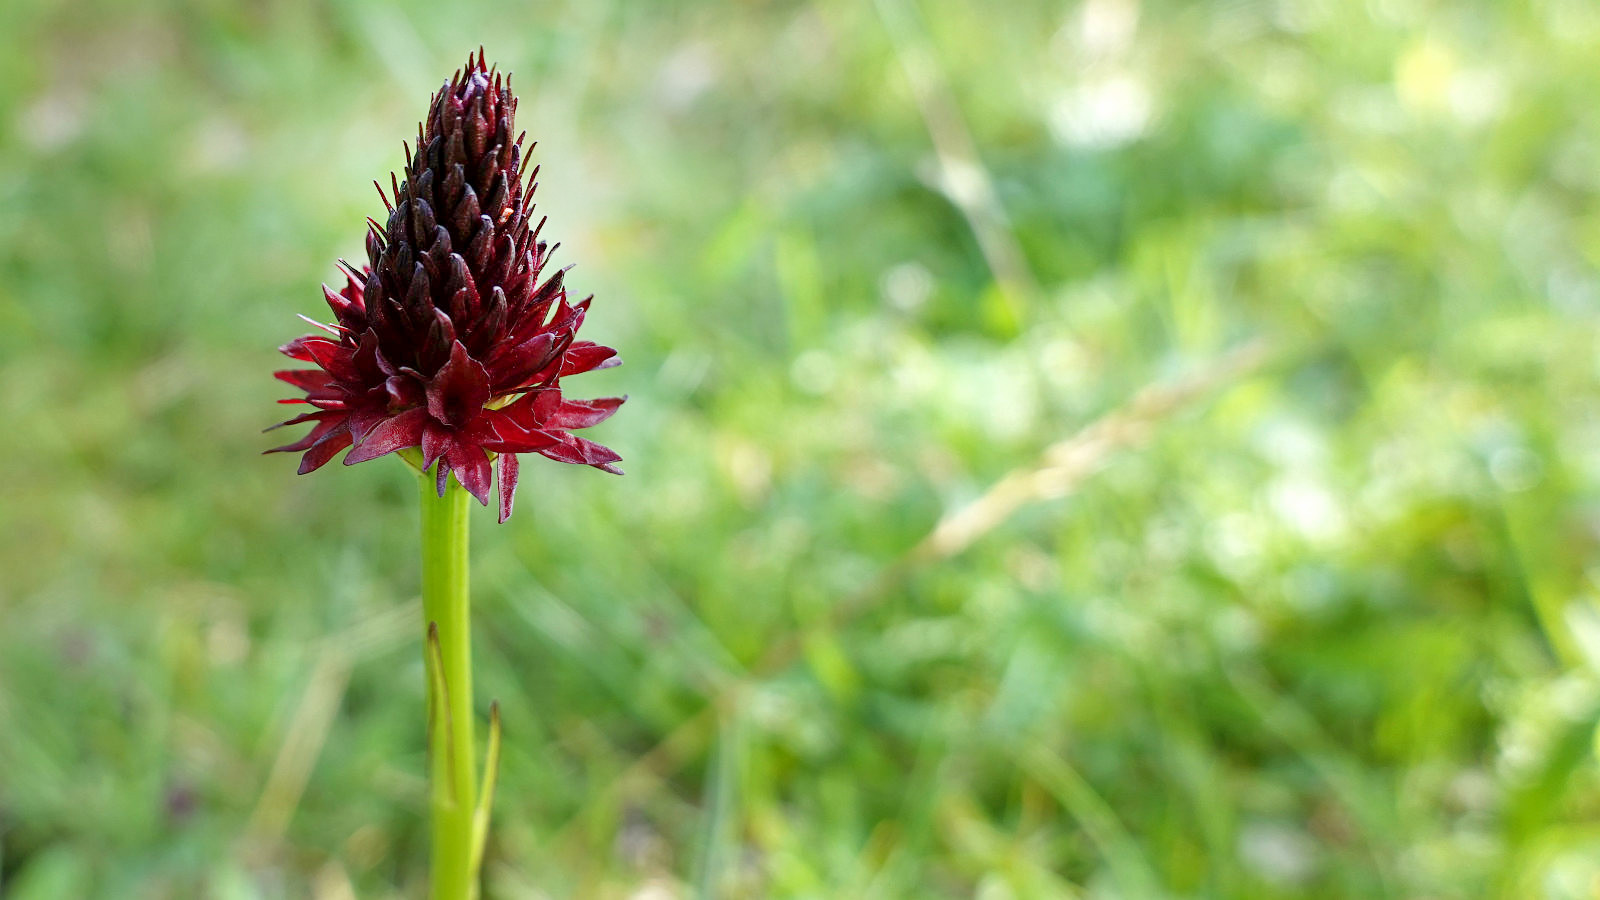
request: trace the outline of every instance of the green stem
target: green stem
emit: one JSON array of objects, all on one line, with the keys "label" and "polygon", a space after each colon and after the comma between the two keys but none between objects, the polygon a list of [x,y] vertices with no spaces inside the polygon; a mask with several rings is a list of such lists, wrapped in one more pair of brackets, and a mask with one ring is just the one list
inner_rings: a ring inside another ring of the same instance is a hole
[{"label": "green stem", "polygon": [[472,900],[478,893],[472,862],[473,813],[476,801],[472,699],[468,549],[468,493],[452,477],[443,498],[437,497],[434,475],[425,471],[421,477],[423,603],[429,668],[432,842],[431,889],[432,900]]}]

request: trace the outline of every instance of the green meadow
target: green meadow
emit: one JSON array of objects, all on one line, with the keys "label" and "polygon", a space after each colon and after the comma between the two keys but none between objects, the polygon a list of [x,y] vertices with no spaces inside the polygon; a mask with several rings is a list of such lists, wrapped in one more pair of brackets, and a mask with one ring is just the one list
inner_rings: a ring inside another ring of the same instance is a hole
[{"label": "green meadow", "polygon": [[630,396],[619,415],[587,434],[622,453],[624,478],[525,456],[516,517],[473,508],[474,651],[480,716],[498,699],[506,736],[485,875],[485,898],[1152,898],[1589,898],[1600,885],[1600,7],[1586,0],[1472,3],[1425,0],[882,0],[492,3],[7,0],[0,8],[0,895],[10,900],[337,900],[423,896],[428,835],[415,475],[396,459],[299,476],[262,428],[283,418],[276,346],[306,331],[339,256],[360,260],[365,224],[434,92],[479,44],[513,79],[541,175],[537,199],[576,297],[596,296],[582,336],[619,348],[626,365],[569,381],[571,396]]}]

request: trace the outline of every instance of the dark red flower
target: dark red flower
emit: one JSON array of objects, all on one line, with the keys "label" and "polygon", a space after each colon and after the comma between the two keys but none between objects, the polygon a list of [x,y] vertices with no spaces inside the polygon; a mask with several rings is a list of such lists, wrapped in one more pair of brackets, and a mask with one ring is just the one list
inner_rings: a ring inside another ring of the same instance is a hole
[{"label": "dark red flower", "polygon": [[569,304],[562,269],[541,281],[551,250],[530,218],[537,166],[524,178],[523,135],[512,136],[516,103],[507,77],[486,68],[482,50],[435,95],[414,157],[408,147],[404,182],[391,175],[393,202],[378,188],[390,213],[385,227],[368,219],[367,264],[359,270],[340,260],[348,284],[338,292],[323,286],[336,322],[282,346],[281,352],[318,368],[278,371],[275,376],[306,393],[285,401],[315,408],[280,425],[314,423],[303,439],[266,452],[303,452],[299,473],[313,472],[347,447],[346,466],[407,448],[419,448],[424,472],[436,462],[438,489],[442,496],[451,471],[469,492],[487,506],[494,461],[498,459],[500,521],[509,517],[517,478],[517,453],[530,452],[619,474],[616,452],[570,433],[607,419],[624,398],[578,401],[563,398],[561,378],[621,363],[613,349],[574,339],[591,300]]}]

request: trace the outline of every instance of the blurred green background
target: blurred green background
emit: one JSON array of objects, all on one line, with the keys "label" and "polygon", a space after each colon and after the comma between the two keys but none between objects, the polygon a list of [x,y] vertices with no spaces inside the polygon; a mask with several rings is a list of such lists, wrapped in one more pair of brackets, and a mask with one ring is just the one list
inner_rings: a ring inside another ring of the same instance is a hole
[{"label": "blurred green background", "polygon": [[0,17],[0,891],[9,899],[420,897],[426,863],[415,480],[398,461],[298,476],[259,428],[279,419],[276,345],[302,332],[339,255],[359,257],[365,217],[433,91],[480,43],[515,79],[543,175],[538,199],[578,293],[598,295],[584,334],[621,349],[627,366],[572,381],[575,396],[632,395],[627,408],[593,435],[625,455],[626,478],[528,459],[517,516],[503,528],[479,510],[474,539],[478,705],[500,699],[508,738],[486,879],[489,897],[1600,898],[1600,789],[1592,743],[1600,707],[1600,106],[1600,6],[1590,2],[845,0],[717,3],[4,2]]}]

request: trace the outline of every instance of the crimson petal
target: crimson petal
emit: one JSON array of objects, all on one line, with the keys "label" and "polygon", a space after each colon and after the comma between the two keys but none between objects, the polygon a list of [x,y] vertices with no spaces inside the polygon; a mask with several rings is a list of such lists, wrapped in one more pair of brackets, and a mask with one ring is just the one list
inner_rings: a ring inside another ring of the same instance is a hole
[{"label": "crimson petal", "polygon": [[279,352],[291,358],[307,362],[315,362],[315,358],[311,353],[310,345],[316,343],[335,345],[329,339],[312,335],[306,335],[294,339],[278,348]]},{"label": "crimson petal", "polygon": [[315,443],[304,453],[297,474],[307,474],[323,466],[334,456],[353,442],[345,420],[340,420],[337,425]]},{"label": "crimson petal", "polygon": [[[559,442],[553,446],[535,451],[553,460],[602,468],[621,460],[620,456],[610,449],[592,441],[567,433],[562,433],[559,437]],[[615,471],[608,467],[606,471]]]},{"label": "crimson petal", "polygon": [[[276,429],[303,423],[309,421],[320,421],[331,418],[343,416],[341,412],[333,411],[320,411],[304,413],[288,420],[267,427],[263,432],[269,432]],[[270,450],[265,452],[275,452]]]},{"label": "crimson petal", "polygon": [[355,349],[329,340],[307,340],[305,346],[313,360],[335,378],[344,382],[360,382],[360,370],[354,361]]},{"label": "crimson petal", "polygon": [[358,410],[350,411],[348,422],[352,436],[359,443],[372,428],[390,416],[384,407],[368,407]]},{"label": "crimson petal", "polygon": [[464,345],[458,340],[451,345],[450,358],[427,385],[428,410],[435,419],[452,426],[464,425],[479,413],[489,398],[488,378],[483,366],[469,356]]},{"label": "crimson petal", "polygon": [[274,377],[291,385],[311,393],[326,392],[332,397],[335,388],[335,384],[332,378],[326,371],[319,369],[308,369],[306,370],[281,370],[273,373]]},{"label": "crimson petal", "polygon": [[425,402],[425,394],[421,384],[414,375],[403,372],[398,374],[391,375],[384,381],[384,388],[389,398],[392,408],[402,408],[419,405]]},{"label": "crimson petal", "polygon": [[418,407],[381,422],[369,429],[364,436],[361,444],[352,449],[343,461],[346,466],[376,458],[403,448],[420,445],[423,426],[427,420],[427,412]]},{"label": "crimson petal", "polygon": [[492,476],[491,465],[487,455],[481,448],[455,441],[445,453],[445,463],[453,471],[463,487],[484,505],[488,505],[488,492]]},{"label": "crimson petal", "polygon": [[564,377],[599,369],[606,369],[621,365],[622,361],[614,349],[585,341],[577,341],[570,346],[563,359],[560,375]]},{"label": "crimson petal", "polygon": [[583,429],[597,424],[605,420],[615,413],[625,401],[626,397],[619,398],[605,398],[589,401],[564,400],[549,418],[548,426],[564,430]]},{"label": "crimson petal", "polygon": [[446,453],[453,442],[451,431],[430,419],[423,428],[421,444],[423,454],[423,471],[428,470],[442,456]]},{"label": "crimson petal", "polygon": [[494,381],[496,388],[502,391],[512,391],[529,382],[532,377],[551,364],[562,351],[562,340],[557,335],[547,332],[538,334],[514,347],[503,350],[495,356],[493,364]]},{"label": "crimson petal", "polygon": [[519,471],[518,457],[513,453],[502,453],[499,457],[499,507],[498,522],[503,523],[511,516]]},{"label": "crimson petal", "polygon": [[335,413],[318,413],[302,416],[281,424],[284,425],[296,424],[314,417],[320,417],[312,431],[298,441],[264,451],[264,453],[289,452],[298,452],[306,450],[314,445],[335,428],[343,424],[343,420]]}]

